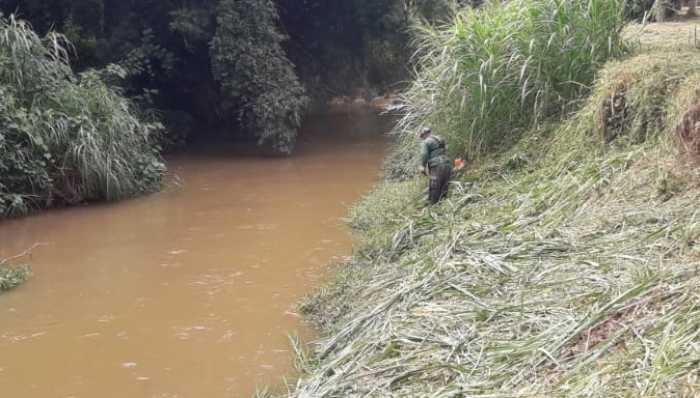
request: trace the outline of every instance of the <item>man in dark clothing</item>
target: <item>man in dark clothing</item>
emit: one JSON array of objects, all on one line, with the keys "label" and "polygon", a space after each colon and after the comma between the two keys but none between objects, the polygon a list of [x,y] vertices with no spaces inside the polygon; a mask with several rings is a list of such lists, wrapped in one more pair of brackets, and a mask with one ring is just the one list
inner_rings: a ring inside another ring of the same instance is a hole
[{"label": "man in dark clothing", "polygon": [[452,164],[447,156],[445,142],[441,137],[432,134],[431,129],[426,127],[421,130],[420,137],[422,139],[421,148],[421,164],[424,171],[427,166],[429,181],[429,202],[431,206],[447,196],[448,186],[452,171]]}]

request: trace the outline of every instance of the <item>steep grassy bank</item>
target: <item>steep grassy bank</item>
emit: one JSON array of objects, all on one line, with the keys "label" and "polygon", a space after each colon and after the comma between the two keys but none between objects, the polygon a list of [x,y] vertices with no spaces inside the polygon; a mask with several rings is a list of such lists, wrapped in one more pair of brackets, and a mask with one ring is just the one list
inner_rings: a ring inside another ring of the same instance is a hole
[{"label": "steep grassy bank", "polygon": [[454,183],[450,200],[428,209],[410,201],[425,188],[425,181],[384,182],[351,209],[348,221],[357,231],[360,241],[352,257],[337,269],[334,281],[306,300],[301,307],[325,333],[308,350],[298,343],[300,378],[286,397],[688,397],[699,396],[700,306],[700,251],[696,241],[700,234],[698,146],[700,56],[694,48],[665,46],[619,61],[609,62],[598,75],[592,90],[575,115],[561,122],[540,122],[505,152],[487,157]]}]

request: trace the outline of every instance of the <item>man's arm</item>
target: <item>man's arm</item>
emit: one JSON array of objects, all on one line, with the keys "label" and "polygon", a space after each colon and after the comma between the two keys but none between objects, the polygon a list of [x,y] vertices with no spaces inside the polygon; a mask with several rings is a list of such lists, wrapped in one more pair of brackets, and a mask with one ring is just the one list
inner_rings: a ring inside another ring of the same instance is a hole
[{"label": "man's arm", "polygon": [[429,158],[429,150],[427,140],[426,140],[421,143],[421,165],[426,168]]}]

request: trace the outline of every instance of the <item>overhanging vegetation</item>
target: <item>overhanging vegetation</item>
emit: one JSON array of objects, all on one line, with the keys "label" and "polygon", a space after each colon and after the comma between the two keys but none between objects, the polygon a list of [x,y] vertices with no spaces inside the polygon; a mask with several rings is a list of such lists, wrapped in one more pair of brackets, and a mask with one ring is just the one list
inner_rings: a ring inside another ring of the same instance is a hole
[{"label": "overhanging vegetation", "polygon": [[91,201],[116,200],[152,192],[159,189],[165,168],[154,139],[161,124],[148,122],[137,116],[129,101],[104,83],[94,70],[77,75],[73,73],[69,64],[70,45],[61,34],[52,33],[43,38],[39,37],[26,22],[12,18],[0,20],[0,126],[0,218],[25,215],[31,211],[60,204],[73,204]]}]

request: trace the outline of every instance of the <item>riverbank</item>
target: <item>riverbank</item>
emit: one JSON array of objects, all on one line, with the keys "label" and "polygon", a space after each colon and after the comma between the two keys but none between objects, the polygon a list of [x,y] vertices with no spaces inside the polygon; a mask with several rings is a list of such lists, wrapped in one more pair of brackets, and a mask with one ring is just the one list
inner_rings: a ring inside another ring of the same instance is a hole
[{"label": "riverbank", "polygon": [[[336,272],[335,279],[299,306],[325,335],[308,347],[298,343],[298,368],[302,376],[287,397],[451,397],[474,396],[505,397],[687,397],[700,395],[697,357],[700,351],[700,298],[697,294],[700,223],[696,208],[700,195],[699,95],[695,89],[700,81],[700,56],[693,44],[666,41],[653,46],[641,36],[638,56],[608,64],[599,76],[592,95],[573,118],[532,131],[513,148],[471,167],[453,186],[450,199],[431,209],[409,202],[425,188],[425,181],[384,182],[350,209],[347,222],[357,231],[358,243],[352,256]],[[670,23],[669,32],[678,32],[681,25]]]}]

